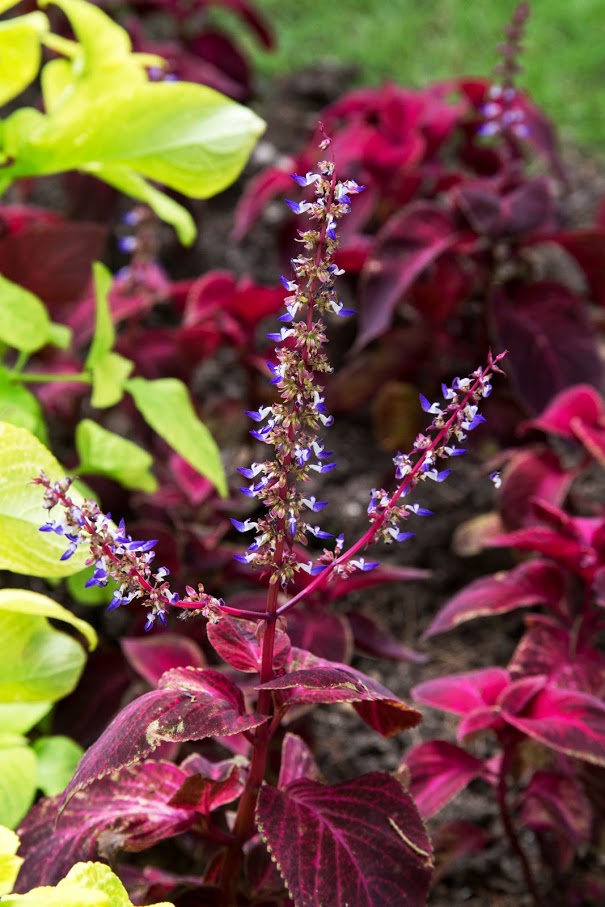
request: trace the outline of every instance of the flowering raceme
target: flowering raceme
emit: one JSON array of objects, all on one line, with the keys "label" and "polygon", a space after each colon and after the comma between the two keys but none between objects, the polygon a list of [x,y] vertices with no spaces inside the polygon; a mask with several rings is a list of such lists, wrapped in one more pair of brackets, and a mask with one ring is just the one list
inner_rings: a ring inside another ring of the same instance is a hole
[{"label": "flowering raceme", "polygon": [[[259,426],[249,432],[259,442],[273,449],[270,457],[238,470],[251,483],[240,489],[247,497],[258,500],[265,508],[259,517],[231,521],[239,533],[255,532],[247,551],[234,557],[269,576],[269,590],[266,612],[229,608],[223,601],[205,593],[202,584],[182,598],[170,589],[163,566],[153,572],[154,542],[135,541],[127,534],[123,521],[116,527],[92,500],[77,507],[68,494],[72,479],[52,483],[45,474],[34,480],[45,487],[44,506],[50,510],[59,504],[64,512],[61,520],[47,522],[41,529],[64,535],[69,545],[62,558],[69,558],[81,542],[89,545],[91,554],[88,563],[96,568],[87,585],[105,586],[112,578],[117,584],[109,609],[135,601],[148,608],[147,628],[166,623],[168,610],[173,606],[199,610],[211,620],[219,620],[221,613],[253,620],[273,621],[333,575],[343,577],[378,566],[376,561],[367,561],[360,553],[373,541],[402,542],[414,534],[400,529],[410,515],[427,516],[431,511],[403,500],[422,480],[443,481],[451,470],[438,468],[443,461],[466,452],[455,445],[484,420],[478,411],[480,401],[491,393],[491,379],[503,354],[488,357],[486,366],[477,368],[468,378],[455,378],[451,386],[442,385],[443,402],[430,402],[420,394],[421,408],[433,417],[431,424],[416,439],[411,452],[394,457],[396,490],[372,489],[368,509],[369,529],[347,549],[342,535],[316,559],[302,564],[294,546],[307,545],[309,537],[326,540],[333,537],[309,520],[328,504],[303,490],[314,473],[324,474],[336,467],[318,432],[332,424],[333,418],[327,413],[320,376],[332,371],[323,347],[326,341],[325,315],[344,317],[351,313],[336,296],[335,279],[344,273],[332,260],[338,245],[337,224],[350,211],[351,197],[364,189],[352,180],[336,181],[333,160],[323,160],[316,171],[292,177],[300,187],[314,187],[314,201],[287,202],[291,209],[310,218],[310,228],[298,232],[302,253],[292,260],[294,278],[280,278],[287,292],[281,330],[267,336],[276,342],[276,361],[267,363],[279,400],[246,414]],[[299,569],[314,577],[306,588],[278,607],[277,592],[284,592]],[[331,143],[326,137],[319,146],[324,151]]]}]

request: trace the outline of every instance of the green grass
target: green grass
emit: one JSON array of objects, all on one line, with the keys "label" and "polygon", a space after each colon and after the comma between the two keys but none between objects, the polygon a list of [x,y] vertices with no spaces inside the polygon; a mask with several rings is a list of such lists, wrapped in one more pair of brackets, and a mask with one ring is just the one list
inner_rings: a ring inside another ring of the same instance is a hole
[{"label": "green grass", "polygon": [[[278,38],[278,52],[269,54],[259,51],[251,41],[246,42],[261,78],[313,65],[324,59],[356,64],[361,69],[357,84],[376,84],[388,79],[418,87],[432,80],[463,75],[489,75],[496,59],[495,47],[501,39],[503,28],[516,4],[508,0],[384,0],[252,0],[273,24]],[[563,137],[598,154],[605,145],[605,44],[603,37],[605,10],[602,0],[535,0],[527,29],[524,59],[525,71],[519,80],[556,123]]]}]

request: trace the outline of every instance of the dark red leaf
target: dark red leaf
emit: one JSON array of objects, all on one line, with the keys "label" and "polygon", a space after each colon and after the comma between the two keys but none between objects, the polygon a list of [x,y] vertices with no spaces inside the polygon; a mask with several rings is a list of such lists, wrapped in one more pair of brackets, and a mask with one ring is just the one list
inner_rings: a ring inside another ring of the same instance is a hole
[{"label": "dark red leaf", "polygon": [[459,238],[455,225],[449,216],[433,204],[418,202],[393,215],[378,234],[372,252],[361,273],[360,291],[360,332],[355,345],[358,350],[387,331],[391,325],[396,307],[421,272],[447,249],[453,246]]},{"label": "dark red leaf", "polygon": [[320,772],[310,748],[300,737],[289,732],[285,735],[282,747],[280,770],[278,784],[279,789],[287,788],[292,783],[302,778],[306,778],[315,781],[320,781]]},{"label": "dark red leaf", "polygon": [[179,742],[202,739],[206,737],[231,735],[260,726],[266,719],[259,716],[245,714],[243,695],[235,684],[219,672],[209,669],[177,668],[166,673],[160,681],[158,689],[145,694],[132,702],[121,711],[93,746],[84,754],[64,795],[65,804],[79,790],[96,780],[133,763],[141,761],[164,741]]},{"label": "dark red leaf", "polygon": [[35,886],[56,884],[76,862],[100,859],[113,860],[119,850],[138,852],[147,849],[159,841],[175,836],[192,827],[197,818],[193,808],[171,805],[170,801],[188,777],[182,769],[170,763],[150,761],[125,768],[119,776],[98,780],[91,784],[84,795],[74,796],[59,816],[61,796],[41,800],[29,813],[19,830],[21,841],[21,855],[26,857],[18,879],[18,891],[26,891]]},{"label": "dark red leaf", "polygon": [[446,874],[456,860],[462,856],[475,854],[485,849],[490,841],[489,836],[486,831],[473,823],[463,820],[458,820],[439,825],[433,833],[432,838],[437,864],[433,881],[434,886]]},{"label": "dark red leaf", "polygon": [[425,663],[428,659],[427,655],[416,651],[402,644],[391,634],[380,627],[369,617],[356,611],[349,611],[346,616],[352,629],[355,647],[365,654],[381,658],[388,658],[398,661],[417,663]]},{"label": "dark red leaf", "polygon": [[353,652],[353,639],[350,624],[347,618],[342,615],[330,613],[326,610],[313,608],[308,610],[294,609],[287,615],[288,634],[296,648],[312,651],[314,655],[332,661],[349,663]]},{"label": "dark red leaf", "polygon": [[[222,659],[240,671],[248,673],[260,673],[262,658],[262,640],[266,625],[258,626],[249,621],[224,615],[217,623],[209,623],[207,629],[208,640]],[[286,663],[291,647],[289,636],[282,630],[276,627],[275,637],[273,665],[276,670]]]},{"label": "dark red leaf", "polygon": [[589,285],[595,301],[601,305],[605,305],[605,277],[602,264],[605,253],[605,230],[592,227],[554,233],[536,238],[535,242],[551,242],[560,246],[574,258],[582,270]]},{"label": "dark red leaf", "polygon": [[556,603],[563,593],[563,578],[557,567],[543,561],[531,561],[523,563],[509,571],[505,571],[476,580],[462,590],[443,607],[425,632],[422,638],[428,638],[439,633],[445,632],[468,620],[478,617],[505,613],[537,604]]},{"label": "dark red leaf", "polygon": [[368,676],[348,666],[318,658],[307,652],[293,649],[290,665],[292,670],[256,688],[285,692],[284,703],[288,706],[311,703],[350,702],[363,720],[385,737],[389,737],[415,726],[423,719],[420,713],[400,700],[390,691]]},{"label": "dark red leaf", "polygon": [[482,761],[465,750],[447,741],[434,739],[423,743],[411,749],[405,758],[404,763],[411,772],[410,792],[423,818],[428,819],[437,813],[473,780],[484,775],[484,767]]},{"label": "dark red leaf", "polygon": [[592,812],[590,803],[578,779],[571,774],[562,774],[557,772],[540,770],[535,772],[523,793],[521,804],[521,813],[524,824],[535,832],[548,834],[548,839],[552,840],[553,835],[557,844],[561,866],[569,865],[578,848],[590,841]]},{"label": "dark red leaf", "polygon": [[169,801],[170,806],[192,809],[205,815],[234,800],[241,794],[244,784],[244,769],[241,759],[237,761],[230,759],[217,762],[213,762],[194,752],[182,762],[180,767],[187,776],[178,790]]},{"label": "dark red leaf", "polygon": [[500,493],[500,512],[504,526],[508,530],[516,530],[536,520],[533,510],[533,499],[537,498],[556,506],[561,506],[573,481],[578,474],[578,470],[570,467],[564,468],[556,454],[546,447],[533,447],[516,451],[510,457],[502,476],[502,485]]},{"label": "dark red leaf", "polygon": [[432,848],[425,829],[412,800],[396,780],[385,774],[374,772],[335,786],[325,786],[309,780],[297,780],[285,792],[267,785],[262,788],[257,805],[257,825],[298,907],[316,907],[348,904],[355,907],[375,907],[379,904],[401,907],[420,907],[425,904],[432,868]]},{"label": "dark red leaf", "polygon": [[165,633],[161,635],[132,638],[125,638],[121,640],[121,645],[128,662],[135,671],[152,686],[156,686],[161,676],[172,668],[192,666],[198,668],[205,667],[205,660],[199,647],[193,640],[175,634]]},{"label": "dark red leaf", "polygon": [[582,382],[600,386],[603,371],[595,340],[594,331],[587,318],[583,301],[563,285],[552,281],[544,280],[513,287],[499,286],[492,291],[488,302],[497,335],[497,347],[509,350],[507,358],[509,372],[523,401],[533,410],[539,412],[546,406],[554,395],[566,387]]},{"label": "dark red leaf", "polygon": [[266,205],[274,196],[292,192],[294,185],[290,174],[296,170],[297,163],[293,157],[284,167],[271,167],[249,181],[236,210],[232,237],[235,242],[239,241],[246,235],[250,228],[256,221]]}]

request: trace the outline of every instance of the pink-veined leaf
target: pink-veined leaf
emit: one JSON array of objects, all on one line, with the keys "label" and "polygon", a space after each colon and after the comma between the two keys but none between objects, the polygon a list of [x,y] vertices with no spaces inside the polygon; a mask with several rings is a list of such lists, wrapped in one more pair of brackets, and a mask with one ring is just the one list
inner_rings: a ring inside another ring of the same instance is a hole
[{"label": "pink-veined leaf", "polygon": [[84,754],[63,796],[65,804],[78,791],[92,782],[124,767],[143,760],[164,741],[181,742],[209,737],[233,735],[260,726],[267,718],[245,714],[243,695],[239,688],[225,676],[211,669],[177,668],[168,672],[161,678],[158,689],[144,694],[129,704],[120,712],[101,736]]},{"label": "pink-veined leaf", "polygon": [[537,560],[521,564],[509,571],[504,571],[474,581],[454,596],[439,612],[423,635],[424,639],[451,629],[466,621],[479,617],[501,614],[538,604],[556,603],[563,592],[563,577],[557,567],[544,561]]},{"label": "pink-veined leaf", "polygon": [[255,688],[261,690],[279,691],[284,694],[282,700],[284,707],[312,703],[327,703],[346,702],[351,703],[362,719],[383,736],[390,737],[417,725],[422,719],[422,715],[415,709],[407,705],[386,688],[368,676],[348,666],[318,658],[307,652],[293,649],[290,666],[295,669]]},{"label": "pink-veined leaf", "polygon": [[282,747],[279,777],[277,786],[281,789],[285,788],[295,781],[304,778],[320,781],[320,772],[310,748],[300,737],[295,734],[289,732],[285,735]]},{"label": "pink-veined leaf", "polygon": [[61,796],[43,799],[34,806],[20,827],[21,853],[25,858],[19,877],[17,891],[25,891],[35,886],[56,884],[76,862],[101,859],[113,860],[120,849],[135,852],[146,850],[159,841],[175,836],[192,827],[198,817],[193,809],[171,805],[170,801],[187,779],[186,772],[171,763],[150,761],[126,768],[117,776],[96,781],[84,792],[72,797],[67,806],[59,815]]},{"label": "pink-veined leaf", "polygon": [[210,761],[200,754],[194,752],[182,762],[180,767],[186,775],[181,786],[170,799],[169,805],[181,808],[192,809],[208,816],[212,811],[235,800],[243,791],[247,761],[240,757],[214,762]]},{"label": "pink-veined leaf", "polygon": [[257,825],[298,907],[336,906],[373,907],[377,905],[396,905],[400,907],[420,907],[425,904],[432,868],[432,847],[412,799],[395,779],[386,774],[375,772],[335,786],[325,786],[309,780],[299,780],[283,791],[267,785],[261,789],[256,812]]},{"label": "pink-veined leaf", "polygon": [[445,212],[428,202],[417,202],[399,211],[389,219],[377,236],[372,252],[361,273],[360,294],[360,332],[355,345],[357,351],[387,331],[392,322],[396,306],[418,276],[441,254],[456,243],[459,237],[455,224]]},{"label": "pink-veined leaf", "polygon": [[562,689],[549,684],[543,684],[536,689],[536,678],[530,677],[514,682],[498,702],[504,720],[528,736],[559,752],[605,767],[605,703],[597,697],[575,690]]},{"label": "pink-veined leaf", "polygon": [[411,772],[410,792],[423,818],[428,819],[437,813],[473,780],[484,775],[484,767],[482,761],[465,750],[447,741],[436,739],[424,742],[410,750],[404,759],[404,763]]},{"label": "pink-veined leaf", "polygon": [[[264,625],[258,627],[250,621],[235,618],[224,614],[217,623],[209,623],[207,629],[208,640],[222,659],[240,671],[248,673],[260,673],[262,658],[262,636],[266,631]],[[276,627],[275,636],[273,666],[277,669],[284,665],[289,655],[291,644],[287,633]]]},{"label": "pink-veined leaf", "polygon": [[125,657],[132,668],[152,686],[156,686],[161,676],[172,668],[192,666],[198,668],[205,667],[205,659],[197,643],[187,637],[169,633],[165,633],[161,635],[121,639],[121,644]]},{"label": "pink-veined leaf", "polygon": [[404,645],[388,632],[380,627],[369,617],[356,611],[349,611],[346,615],[352,630],[355,647],[360,651],[366,654],[382,658],[389,658],[397,661],[417,663],[427,663],[428,655],[416,651]]}]

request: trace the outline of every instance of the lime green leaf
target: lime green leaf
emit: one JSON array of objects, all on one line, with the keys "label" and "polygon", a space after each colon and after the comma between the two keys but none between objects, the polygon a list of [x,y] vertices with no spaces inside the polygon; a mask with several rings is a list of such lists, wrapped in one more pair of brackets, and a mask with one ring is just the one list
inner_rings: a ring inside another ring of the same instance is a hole
[{"label": "lime green leaf", "polygon": [[26,388],[16,380],[11,379],[8,370],[0,365],[0,422],[7,422],[28,430],[45,444],[47,437],[46,428],[41,407],[36,397]]},{"label": "lime green leaf", "polygon": [[29,291],[0,275],[0,339],[10,346],[24,352],[31,353],[39,349],[49,341],[50,335],[50,320],[44,305],[39,298]]},{"label": "lime green leaf", "polygon": [[0,22],[0,106],[15,97],[33,81],[38,73],[41,61],[41,52],[40,41],[49,28],[47,17],[42,12],[35,12],[9,20]]},{"label": "lime green leaf", "polygon": [[181,242],[185,245],[192,245],[196,235],[196,228],[192,217],[186,209],[160,190],[154,187],[129,167],[107,166],[95,165],[87,168],[89,172],[126,194],[149,205],[160,219],[173,226]]},{"label": "lime green leaf", "polygon": [[33,745],[33,750],[37,757],[38,779],[38,786],[46,796],[53,796],[62,792],[68,784],[83,753],[83,748],[69,737],[56,735],[58,736],[40,737]]},{"label": "lime green leaf", "polygon": [[[7,588],[0,590],[0,616],[5,612],[55,619],[69,624],[79,631],[86,639],[91,650],[97,647],[97,635],[93,627],[85,621],[75,616],[68,610],[47,596],[27,590]],[[47,699],[53,697],[43,697]]]},{"label": "lime green leaf", "polygon": [[149,471],[154,462],[149,453],[134,443],[103,428],[91,420],[83,420],[78,425],[76,431],[76,446],[80,461],[78,473],[91,473],[108,476],[119,482],[126,488],[151,492],[157,489],[157,481]]},{"label": "lime green leaf", "polygon": [[15,856],[20,844],[19,838],[15,832],[5,827],[0,826],[0,896],[7,894],[12,890],[22,863],[24,859]]},{"label": "lime green leaf", "polygon": [[0,728],[6,733],[24,734],[28,732],[46,716],[52,707],[52,702],[37,702],[35,703],[0,703]]},{"label": "lime green leaf", "polygon": [[109,352],[92,368],[92,386],[91,405],[96,408],[106,408],[116,405],[123,397],[127,381],[134,367],[134,362],[116,353]]},{"label": "lime green leaf", "polygon": [[[65,472],[49,451],[28,431],[5,422],[0,424],[0,569],[6,569],[14,572],[47,577],[63,577],[81,570],[84,566],[88,554],[83,546],[67,561],[59,560],[66,548],[65,539],[51,532],[41,533],[38,528],[48,521],[48,512],[42,506],[43,493],[40,486],[32,484],[32,480],[43,470],[53,482],[65,477]],[[70,493],[74,501],[82,503],[82,498],[73,486]]]},{"label": "lime green leaf", "polygon": [[172,447],[197,470],[214,484],[221,495],[227,496],[227,485],[218,447],[207,428],[198,418],[186,387],[180,380],[172,378],[153,380],[137,377],[127,382],[127,389],[133,397],[136,407],[149,425]]},{"label": "lime green leaf", "polygon": [[[92,3],[81,0],[52,0],[52,5],[58,6],[67,15],[82,51],[83,73],[109,67],[117,62],[128,61],[131,56],[131,42],[127,32]],[[49,0],[43,0],[40,5],[44,6],[49,5]]]},{"label": "lime green leaf", "polygon": [[2,635],[0,642],[0,702],[10,703],[21,702],[38,703],[57,700],[66,696],[75,688],[84,666],[85,658],[84,650],[73,638],[51,627],[45,618],[0,611],[0,628]]},{"label": "lime green leaf", "polygon": [[[23,895],[10,895],[2,901],[3,907],[134,907],[121,881],[106,864],[89,862],[75,864],[64,879],[59,882],[56,887],[46,886],[34,889]],[[175,907],[169,901],[150,905],[150,907]]]},{"label": "lime green leaf", "polygon": [[87,359],[85,364],[86,368],[95,368],[112,348],[115,340],[115,334],[109,301],[109,294],[112,283],[112,275],[106,267],[99,262],[94,262],[93,267],[93,278],[96,304],[95,325],[95,331]]},{"label": "lime green leaf", "polygon": [[13,740],[0,738],[0,823],[10,828],[16,827],[26,814],[33,802],[37,786],[37,769],[35,753],[28,747],[26,738],[17,738]]},{"label": "lime green leaf", "polygon": [[71,343],[72,335],[72,330],[65,325],[56,322],[52,322],[49,327],[49,343],[58,348],[63,349],[68,349]]}]

